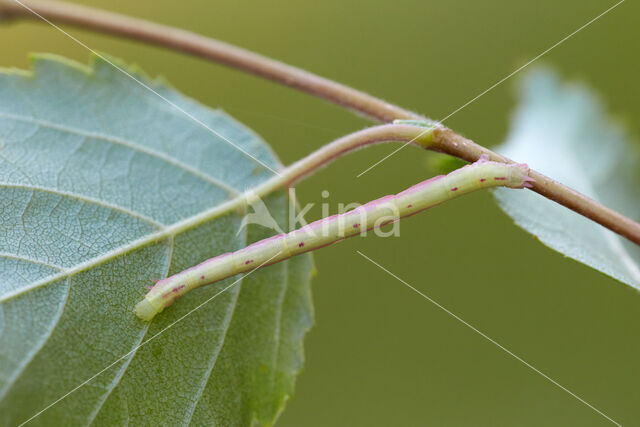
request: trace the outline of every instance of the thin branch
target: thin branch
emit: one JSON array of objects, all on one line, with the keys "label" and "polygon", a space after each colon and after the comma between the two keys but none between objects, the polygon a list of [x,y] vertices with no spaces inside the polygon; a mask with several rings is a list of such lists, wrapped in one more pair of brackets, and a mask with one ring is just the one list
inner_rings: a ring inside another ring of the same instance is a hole
[{"label": "thin branch", "polygon": [[68,3],[45,1],[21,0],[0,0],[0,19],[9,19],[16,18],[40,20],[33,12],[55,23],[72,25],[78,27],[133,39],[183,52],[242,70],[311,94],[348,108],[353,111],[382,122],[389,122],[400,118],[409,119],[422,117],[416,114],[354,89],[262,55],[213,39],[184,30],[148,21],[84,6]]},{"label": "thin branch", "polygon": [[[421,119],[419,115],[349,87],[286,64],[226,43],[172,27],[79,5],[47,1],[25,0],[0,0],[0,18],[39,19],[26,6],[52,22],[70,25],[108,34],[126,37],[187,53],[254,74],[327,100],[378,121],[389,122],[398,119]],[[598,223],[635,243],[640,245],[640,224],[569,188],[535,171],[531,171],[531,176],[536,180],[532,190]],[[450,129],[442,128],[434,131],[432,149],[455,156],[470,162],[476,161],[484,153],[494,161],[513,162],[457,134]]]},{"label": "thin branch", "polygon": [[[325,145],[303,158],[279,171],[279,175],[270,178],[251,190],[251,194],[263,197],[278,189],[290,187],[338,158],[355,150],[374,144],[391,142],[396,143],[411,144],[424,149],[431,149],[434,144],[433,131],[425,132],[425,128],[409,125],[384,124],[367,128],[341,137]],[[232,208],[240,208],[242,203],[246,203],[246,193],[233,199],[239,205]]]},{"label": "thin branch", "polygon": [[[529,174],[535,181],[532,190],[543,196],[560,204],[626,238],[633,243],[640,245],[640,224],[567,186],[560,183],[532,169]],[[477,161],[481,155],[488,155],[490,160],[511,163],[516,163],[511,160],[473,142],[457,134],[449,129],[435,129],[433,133],[433,145],[431,149],[455,156],[469,162]]]},{"label": "thin branch", "polygon": [[341,156],[355,150],[374,144],[387,142],[410,143],[420,148],[429,149],[433,146],[433,131],[425,132],[425,128],[409,125],[401,125],[387,124],[367,128],[347,135],[333,141],[300,160],[287,167],[282,171],[284,186],[291,186]]}]

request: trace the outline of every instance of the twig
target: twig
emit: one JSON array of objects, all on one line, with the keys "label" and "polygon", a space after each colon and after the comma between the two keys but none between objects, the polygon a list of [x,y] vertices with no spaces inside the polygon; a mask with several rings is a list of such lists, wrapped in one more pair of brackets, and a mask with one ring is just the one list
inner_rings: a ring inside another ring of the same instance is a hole
[{"label": "twig", "polygon": [[[422,119],[419,115],[349,87],[286,64],[226,43],[179,29],[139,19],[74,4],[48,1],[26,0],[0,0],[0,18],[40,19],[24,6],[53,22],[71,25],[108,34],[127,37],[198,56],[245,71],[322,98],[378,121],[388,122],[398,119]],[[535,180],[532,190],[598,223],[635,243],[640,245],[640,224],[601,204],[535,171],[529,173]],[[433,132],[433,149],[472,162],[478,160],[482,154],[488,155],[494,161],[513,162],[457,134],[450,129],[442,128]]]}]

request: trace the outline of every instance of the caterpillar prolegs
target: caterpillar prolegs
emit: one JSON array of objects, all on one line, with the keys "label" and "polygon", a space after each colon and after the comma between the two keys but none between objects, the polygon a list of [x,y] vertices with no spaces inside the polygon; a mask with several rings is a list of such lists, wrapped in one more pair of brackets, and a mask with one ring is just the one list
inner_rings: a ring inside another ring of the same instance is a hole
[{"label": "caterpillar prolegs", "polygon": [[464,194],[480,189],[499,186],[514,188],[530,187],[533,179],[528,176],[529,169],[526,164],[507,164],[489,161],[484,157],[475,163],[465,166],[446,175],[437,176],[417,184],[402,192],[377,199],[348,212],[319,220],[291,232],[274,236],[257,242],[235,252],[223,254],[205,261],[193,267],[157,282],[143,300],[136,305],[135,310],[138,317],[148,321],[188,291],[239,274],[248,272],[266,265],[276,263],[305,252],[321,248],[330,244],[414,214]]}]

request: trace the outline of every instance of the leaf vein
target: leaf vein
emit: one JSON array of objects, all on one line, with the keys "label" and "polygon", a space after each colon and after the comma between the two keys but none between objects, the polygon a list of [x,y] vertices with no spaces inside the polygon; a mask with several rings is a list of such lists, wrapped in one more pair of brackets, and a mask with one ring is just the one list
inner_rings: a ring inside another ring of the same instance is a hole
[{"label": "leaf vein", "polygon": [[281,336],[280,338],[281,326],[281,320],[282,316],[285,297],[288,290],[290,269],[289,267],[290,259],[288,259],[283,262],[285,272],[284,277],[284,285],[280,295],[279,296],[279,301],[278,314],[276,324],[275,339],[274,354],[271,372],[272,378],[272,386],[274,385],[275,379],[275,371],[277,364],[279,353]]},{"label": "leaf vein", "polygon": [[1,118],[35,124],[41,127],[47,128],[80,136],[123,146],[138,152],[152,156],[181,169],[205,181],[218,187],[235,196],[239,195],[239,191],[220,180],[212,176],[190,166],[180,161],[174,159],[163,153],[120,138],[113,137],[76,128],[60,125],[43,120],[30,118],[29,117],[5,113],[0,113]]},{"label": "leaf vein", "polygon": [[64,191],[42,186],[26,184],[17,184],[5,182],[0,182],[0,188],[8,188],[23,189],[35,192],[41,192],[53,194],[66,198],[75,199],[88,203],[100,206],[112,210],[117,211],[145,222],[160,230],[164,229],[165,225],[145,215],[122,206],[106,202],[101,200],[71,192]]},{"label": "leaf vein", "polygon": [[[121,367],[118,373],[114,378],[114,379],[109,386],[106,392],[101,398],[97,406],[87,420],[87,425],[91,425],[101,410],[104,404],[113,391],[121,381],[129,366],[145,338],[149,329],[151,322],[145,322],[145,324],[141,331],[139,338],[133,347],[133,351],[130,351],[126,360]],[[165,277],[169,275],[175,246],[175,242],[173,238],[169,238],[169,249],[168,253]]]},{"label": "leaf vein", "polygon": [[14,254],[4,252],[0,252],[0,257],[4,258],[13,259],[39,265],[45,266],[59,271],[63,271],[65,269],[61,266],[44,261],[27,257],[25,256]]},{"label": "leaf vein", "polygon": [[[231,311],[227,318],[225,320],[225,328],[219,345],[211,360],[206,372],[203,376],[202,380],[194,397],[194,402],[186,415],[187,417],[184,422],[184,425],[189,425],[204,391],[221,353],[225,343],[229,329],[235,313],[241,291],[244,278],[243,274],[238,281],[236,288],[238,287]],[[243,246],[246,246],[248,241],[248,227],[244,227],[243,234]]]},{"label": "leaf vein", "polygon": [[52,327],[49,331],[32,350],[25,357],[22,364],[16,369],[14,374],[7,382],[3,389],[0,389],[0,402],[16,382],[43,347],[52,335],[54,331],[57,327],[68,302],[71,285],[71,279],[70,277],[65,280],[67,286],[64,298],[56,317],[51,323]]}]

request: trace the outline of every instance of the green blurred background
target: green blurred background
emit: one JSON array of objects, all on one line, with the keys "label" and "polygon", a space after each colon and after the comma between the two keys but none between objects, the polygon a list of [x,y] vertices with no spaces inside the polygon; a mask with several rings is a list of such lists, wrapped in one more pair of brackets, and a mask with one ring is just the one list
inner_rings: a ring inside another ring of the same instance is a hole
[{"label": "green blurred background", "polygon": [[[607,420],[357,254],[363,252],[623,425],[640,425],[640,295],[632,289],[544,247],[531,236],[514,226],[486,192],[465,197],[402,222],[400,238],[356,238],[316,253],[319,275],[313,282],[317,324],[305,340],[306,366],[297,383],[297,392],[280,419],[279,426],[462,425],[487,426],[516,425],[608,425]],[[601,0],[559,1],[343,0],[204,1],[101,0],[82,3],[185,28],[260,52],[348,84],[437,119],[443,117],[615,3]],[[365,126],[369,123],[337,107],[277,85],[198,59],[131,42],[71,29],[71,33],[91,47],[139,64],[152,75],[163,74],[176,88],[210,106],[222,108],[263,135],[286,165],[339,136]],[[557,67],[565,77],[587,81],[606,99],[611,111],[628,124],[633,134],[638,135],[640,114],[639,4],[628,1],[545,56],[540,62]],[[320,218],[321,190],[327,190],[334,210],[338,203],[361,202],[396,192],[434,174],[433,155],[408,147],[358,179],[356,175],[397,147],[385,144],[358,152],[331,165],[298,186],[300,203],[317,202],[307,219]],[[515,101],[512,81],[501,85],[448,120],[447,125],[487,146],[503,140]],[[28,51],[56,52],[86,63],[88,52],[44,23],[22,23],[0,28],[0,65],[26,67]]]}]

